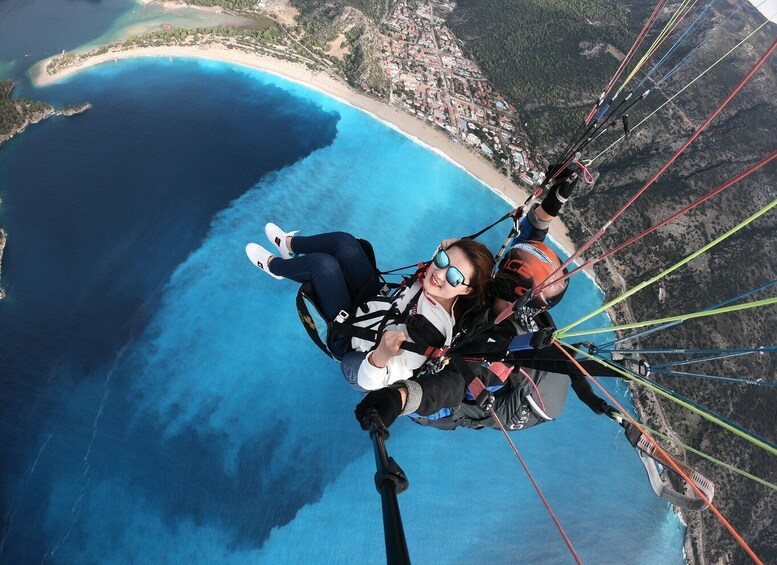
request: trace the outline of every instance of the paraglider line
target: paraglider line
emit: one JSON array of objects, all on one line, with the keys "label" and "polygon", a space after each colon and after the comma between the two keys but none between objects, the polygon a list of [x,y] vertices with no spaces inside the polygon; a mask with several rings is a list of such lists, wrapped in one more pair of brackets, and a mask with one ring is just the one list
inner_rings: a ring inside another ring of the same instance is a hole
[{"label": "paraglider line", "polygon": [[577,564],[581,565],[582,561],[576,551],[570,540],[543,493],[530,471],[524,460],[494,410],[493,406],[490,406],[489,409],[494,419],[498,424],[502,432],[513,450],[513,451],[539,496],[570,551]]},{"label": "paraglider line", "polygon": [[[632,425],[654,446],[658,453],[664,457],[675,472],[679,474],[693,490],[700,499],[705,502],[721,523],[732,535],[756,564],[763,565],[763,563],[740,535],[713,504],[663,449],[645,430],[614,398],[606,389],[581,366],[576,359],[565,350],[557,340],[553,340],[553,344],[589,379],[594,383]],[[585,353],[572,347],[572,349],[584,354]],[[589,358],[597,359],[595,357],[588,355]]]},{"label": "paraglider line", "polygon": [[651,366],[650,370],[651,374],[658,374],[670,376],[680,376],[731,383],[764,386],[777,386],[777,381],[766,381],[759,379],[755,380],[749,379],[739,379],[731,377],[725,377],[678,371],[674,371],[662,369],[656,369]]},{"label": "paraglider line", "polygon": [[655,430],[644,424],[641,424],[643,428],[649,431],[653,434],[679,446],[686,450],[695,454],[709,461],[738,474],[754,481],[773,490],[777,490],[777,485],[774,484],[725,462],[715,458],[710,455],[685,444],[675,438]]},{"label": "paraglider line", "polygon": [[[668,0],[660,0],[656,5],[654,9],[626,55],[613,76],[605,88],[603,97],[606,97],[611,89],[633,57],[636,51],[641,44],[645,37],[652,27]],[[590,112],[591,117],[595,111],[596,105]],[[590,118],[586,118],[587,123]]]},{"label": "paraglider line", "polygon": [[[766,20],[737,44],[701,73],[647,116],[631,128],[633,132],[643,124],[692,85],[726,58],[770,22],[773,17]],[[623,135],[594,157],[586,161],[587,165],[591,165],[616,145],[627,137]]]},{"label": "paraglider line", "polygon": [[[738,349],[708,349],[704,350],[682,349],[618,349],[617,352],[623,354],[714,354],[733,353],[766,352],[777,351],[777,346],[763,346],[758,348]],[[597,350],[601,351],[605,348],[601,346],[597,346]],[[658,367],[661,365],[656,365],[652,367]]]},{"label": "paraglider line", "polygon": [[[613,346],[621,343],[627,341],[665,330],[682,324],[682,321],[677,321],[653,328],[614,340],[598,346],[599,351],[608,350]],[[706,308],[708,310],[726,305],[771,287],[777,284],[777,279],[760,287]],[[634,351],[632,350],[618,350],[624,352]]]},{"label": "paraglider line", "polygon": [[680,4],[662,31],[660,32],[647,52],[640,60],[621,86],[615,95],[619,94],[634,77],[645,64],[668,38],[674,30],[693,8],[698,1],[696,0],[687,8],[689,0],[685,0],[682,4]]},{"label": "paraglider line", "polygon": [[[770,203],[714,240],[672,266],[620,295],[606,304],[558,331],[558,335],[568,334],[569,330],[617,304],[648,286],[665,277],[715,246],[768,212],[777,205],[777,198]],[[638,327],[659,323],[685,319],[681,317],[672,317],[635,325],[627,325],[631,327]],[[703,313],[695,313],[692,317],[698,317]],[[624,326],[616,329],[629,329]]]},{"label": "paraglider line", "polygon": [[685,320],[710,316],[776,304],[777,304],[777,297],[771,298],[738,305],[680,315],[616,326],[611,326],[586,330],[580,330],[576,332],[569,332],[562,330],[557,333],[556,337],[560,338],[577,337],[585,335],[594,334],[638,328],[650,325],[660,324],[665,322]]},{"label": "paraglider line", "polygon": [[660,43],[666,38],[668,34],[674,26],[679,13],[687,6],[689,0],[683,0],[677,7],[665,25],[659,32],[646,52],[639,60],[632,71],[628,75],[616,92],[616,96],[620,93],[642,67],[655,51]]},{"label": "paraglider line", "polygon": [[742,356],[757,353],[762,354],[768,352],[774,351],[776,347],[767,347],[763,348],[744,350],[721,350],[715,355],[704,357],[692,358],[653,365],[651,367],[651,371],[656,372],[657,369],[661,369],[703,362],[714,361]]},{"label": "paraglider line", "polygon": [[734,434],[760,447],[772,455],[777,455],[777,445],[776,445],[729,420],[701,406],[671,390],[622,367],[609,362],[601,357],[591,355],[569,344],[571,350],[581,354],[588,359],[593,359],[623,376],[640,384],[662,396],[716,424]]},{"label": "paraglider line", "polygon": [[697,16],[694,20],[683,32],[673,45],[651,69],[637,86],[637,88],[641,87],[643,83],[647,81],[657,69],[661,67],[666,60],[699,25],[702,19],[705,15],[716,2],[718,0],[711,0]]},{"label": "paraglider line", "polygon": [[560,278],[548,278],[540,284],[533,294],[537,295],[548,286],[565,280],[584,269],[596,264],[620,251],[630,245],[640,240],[722,192],[738,182],[769,163],[777,157],[777,149],[710,192],[669,216],[665,219],[595,259],[589,260],[565,274]]},{"label": "paraglider line", "polygon": [[551,277],[559,274],[599,239],[614,221],[624,213],[674,162],[696,139],[744,86],[777,47],[777,38],[770,46],[757,62],[713,112],[650,179],[646,184],[635,193],[623,207],[614,214],[612,218],[605,223],[600,230],[596,233],[551,274]]}]

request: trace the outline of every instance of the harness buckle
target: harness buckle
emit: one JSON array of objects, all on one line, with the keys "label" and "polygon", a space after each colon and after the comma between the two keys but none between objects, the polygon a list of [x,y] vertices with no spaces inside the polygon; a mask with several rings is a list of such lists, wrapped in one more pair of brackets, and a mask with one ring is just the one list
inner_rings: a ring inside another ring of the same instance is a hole
[{"label": "harness buckle", "polygon": [[350,316],[348,312],[344,309],[339,312],[334,321],[338,323],[342,324],[346,322]]},{"label": "harness buckle", "polygon": [[477,405],[487,412],[491,410],[495,401],[495,397],[488,389],[484,389],[477,398],[476,401]]},{"label": "harness buckle", "polygon": [[426,363],[426,369],[429,374],[435,374],[441,371],[447,366],[450,361],[451,360],[443,355],[435,358],[429,358]]}]

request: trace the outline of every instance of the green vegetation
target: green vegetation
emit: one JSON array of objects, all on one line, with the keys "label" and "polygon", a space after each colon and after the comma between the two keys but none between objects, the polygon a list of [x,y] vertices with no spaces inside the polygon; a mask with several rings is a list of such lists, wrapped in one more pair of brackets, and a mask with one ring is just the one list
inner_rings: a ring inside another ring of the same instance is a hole
[{"label": "green vegetation", "polygon": [[291,0],[291,4],[299,11],[301,15],[322,14],[328,16],[331,21],[342,12],[344,7],[350,7],[356,9],[376,23],[382,18],[386,4],[385,0]]},{"label": "green vegetation", "polygon": [[[249,28],[222,27],[189,29],[177,28],[166,30],[158,30],[129,38],[125,43],[129,46],[139,46],[195,43],[207,38],[233,38],[247,40],[266,45],[283,44],[285,36],[275,21],[263,17],[261,26]],[[107,47],[101,48],[107,50]]]},{"label": "green vegetation", "polygon": [[[384,92],[387,80],[380,66],[377,48],[377,31],[374,23],[381,17],[385,4],[376,0],[357,1],[353,0],[291,0],[292,5],[299,10],[298,24],[295,35],[299,40],[315,57],[325,61],[344,75],[351,84],[371,92]],[[341,32],[345,35],[347,52],[340,58],[329,54],[333,42]],[[354,8],[357,12],[347,8]]]},{"label": "green vegetation", "polygon": [[342,0],[342,4],[356,9],[358,10],[370,18],[376,23],[380,21],[384,14],[384,10],[387,3],[380,0]]},{"label": "green vegetation", "polygon": [[297,21],[296,35],[305,46],[313,50],[327,51],[331,42],[336,39],[340,31],[336,23],[342,12],[342,6],[338,4],[332,4],[318,0],[309,1],[301,0],[292,0],[291,4],[300,12]]},{"label": "green vegetation", "polygon": [[3,79],[0,83],[0,136],[6,136],[11,134],[24,125],[30,119],[41,116],[46,111],[51,110],[51,106],[39,101],[33,101],[25,99],[12,99],[12,94],[14,86],[13,82]]},{"label": "green vegetation", "polygon": [[298,24],[303,30],[301,41],[306,47],[313,49],[328,50],[330,43],[337,38],[339,31],[333,23],[332,19],[316,13],[317,14],[301,14],[298,19]]},{"label": "green vegetation", "polygon": [[627,51],[634,37],[635,14],[629,12],[623,3],[614,3],[604,0],[461,0],[445,22],[463,42],[468,56],[477,62],[499,91],[521,112],[523,121],[529,123],[531,136],[540,141],[546,138],[542,134],[554,135],[559,132],[547,129],[548,124],[534,124],[539,117],[532,114],[548,106],[574,108],[572,116],[579,116],[579,108],[593,101],[619,64],[607,46],[611,46],[623,53]]},{"label": "green vegetation", "polygon": [[235,11],[250,11],[256,4],[256,0],[187,0],[187,3],[194,5],[208,7],[220,7]]}]

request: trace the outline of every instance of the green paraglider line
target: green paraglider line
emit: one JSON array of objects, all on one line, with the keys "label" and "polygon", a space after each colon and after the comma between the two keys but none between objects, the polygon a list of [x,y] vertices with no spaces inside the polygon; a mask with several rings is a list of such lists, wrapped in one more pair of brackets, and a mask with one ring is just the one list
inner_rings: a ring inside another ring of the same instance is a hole
[{"label": "green paraglider line", "polygon": [[[777,205],[777,198],[763,208],[714,240],[682,260],[651,278],[643,282],[602,306],[565,327],[559,330],[556,334],[558,338],[607,331],[607,329],[603,329],[596,332],[587,331],[582,333],[578,332],[571,334],[569,330],[605,311],[646,287],[665,277],[715,246],[768,212]],[[617,329],[627,329],[627,327],[641,327],[641,325],[630,325],[609,328],[610,331]],[[672,321],[686,318],[682,317],[665,318],[660,321]],[[707,315],[713,311],[694,313],[693,316]]]},{"label": "green paraglider line", "polygon": [[741,90],[775,50],[777,46],[776,38],[755,64],[717,107],[694,132],[674,153],[646,183],[634,194],[628,200],[602,227],[556,269],[548,278],[556,277],[602,237],[609,227],[639,198],[653,185],[656,181],[699,136]]},{"label": "green paraglider line", "polygon": [[[706,69],[663,103],[639,122],[631,128],[632,133],[658,112],[711,70],[736,50],[771,21],[767,19],[752,32]],[[593,158],[586,160],[585,163],[588,167],[626,138],[625,134],[621,136]]]},{"label": "green paraglider line", "polygon": [[[622,337],[597,346],[600,351],[611,350],[613,346],[617,345],[621,343],[649,335],[675,327],[683,323],[680,321],[670,323]],[[727,305],[777,285],[777,278],[769,283],[721,302],[708,307],[707,309],[711,309]],[[640,350],[644,353],[666,353],[666,351],[658,351]],[[626,353],[634,352],[636,354],[637,350],[630,349],[626,350],[621,349],[620,351]],[[676,350],[684,353],[688,350]]]},{"label": "green paraglider line", "polygon": [[690,0],[684,0],[677,8],[663,29],[656,38],[645,54],[638,62],[635,67],[617,90],[615,96],[617,97],[626,86],[658,49],[668,37],[674,29],[685,17],[697,2],[696,0],[688,7]]},{"label": "green paraglider line", "polygon": [[769,482],[757,476],[751,474],[730,464],[715,458],[710,455],[691,447],[672,437],[651,428],[643,423],[639,424],[646,430],[659,437],[677,445],[688,451],[729,470],[752,480],[773,490],[777,491],[777,485]]},{"label": "green paraglider line", "polygon": [[737,311],[745,310],[775,304],[777,304],[777,297],[774,297],[749,303],[724,307],[722,308],[672,316],[663,318],[615,326],[611,326],[586,330],[581,330],[574,332],[566,332],[562,330],[557,333],[556,338],[569,338],[615,331],[640,328],[648,326],[671,322],[717,315]]},{"label": "green paraglider line", "polygon": [[772,455],[777,455],[777,450],[774,446],[739,429],[719,418],[687,402],[672,395],[637,375],[627,371],[621,367],[596,356],[590,354],[572,345],[565,342],[560,342],[572,350],[584,356],[585,358],[595,360],[604,366],[622,375],[626,378],[636,382],[644,386],[654,392],[680,405],[727,430],[736,435],[763,449]]},{"label": "green paraglider line", "polygon": [[777,158],[777,149],[722,184],[691,203],[673,213],[654,225],[594,259],[590,259],[572,269],[559,278],[549,277],[531,292],[536,296],[552,284],[557,284],[572,277],[579,272],[596,264],[619,252],[680,217],[721,193]]}]

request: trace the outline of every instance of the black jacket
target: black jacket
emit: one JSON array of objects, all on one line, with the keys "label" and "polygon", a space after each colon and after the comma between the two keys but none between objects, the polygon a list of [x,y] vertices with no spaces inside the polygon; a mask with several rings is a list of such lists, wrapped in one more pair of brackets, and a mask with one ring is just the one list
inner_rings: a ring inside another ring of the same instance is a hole
[{"label": "black jacket", "polygon": [[[595,394],[583,373],[560,351],[552,345],[539,349],[531,349],[507,353],[507,347],[515,336],[527,332],[512,320],[507,320],[498,326],[492,326],[467,340],[463,345],[452,348],[453,360],[437,373],[426,372],[403,383],[408,390],[408,397],[403,414],[432,415],[445,408],[460,410],[469,406],[476,406],[475,402],[466,398],[470,381],[476,376],[488,387],[503,387],[495,396],[495,408],[505,408],[499,419],[504,421],[514,419],[515,414],[510,413],[510,404],[516,410],[531,389],[526,386],[526,376],[535,381],[548,373],[567,375],[573,390],[581,401],[599,415],[607,409],[607,403]],[[586,360],[578,362],[590,374],[598,376],[619,377],[617,373],[592,360]],[[500,376],[492,368],[492,362],[501,362],[512,369],[506,379],[504,373]],[[534,319],[542,327],[553,323],[546,311]]]}]

